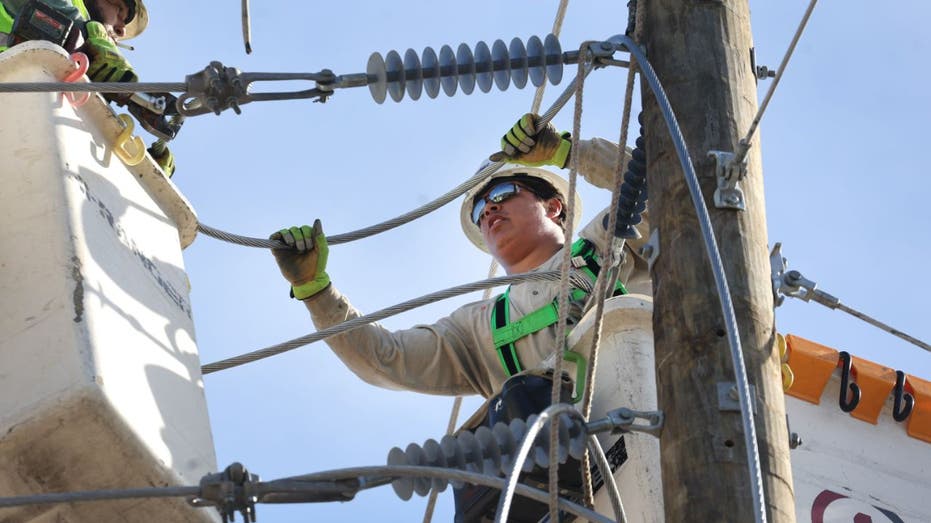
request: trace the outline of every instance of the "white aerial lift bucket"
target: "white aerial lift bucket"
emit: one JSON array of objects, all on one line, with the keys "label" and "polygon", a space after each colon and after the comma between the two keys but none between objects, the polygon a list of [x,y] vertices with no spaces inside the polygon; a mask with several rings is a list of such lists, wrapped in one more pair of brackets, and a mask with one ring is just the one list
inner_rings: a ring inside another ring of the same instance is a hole
[{"label": "white aerial lift bucket", "polygon": [[[2,176],[0,187],[0,496],[93,490],[196,485],[203,475],[217,470],[181,249],[193,241],[197,222],[191,207],[147,154],[130,168],[114,154],[114,146],[125,125],[98,94],[77,109],[59,93],[0,93],[0,152]],[[0,509],[1,521],[220,521],[214,510],[190,508],[181,498],[158,498]],[[45,42],[28,42],[0,53],[0,82],[60,82],[75,66],[62,49]],[[134,156],[139,145],[128,143],[124,147]]]},{"label": "white aerial lift bucket", "polygon": [[[595,379],[595,388],[589,420],[594,421],[605,417],[607,412],[622,407],[643,411],[657,411],[657,402],[652,325],[652,299],[646,295],[629,294],[608,299],[605,304]],[[602,433],[597,436],[610,461],[619,464],[614,473],[628,522],[656,522],[664,520],[659,438],[649,434],[632,432],[621,436]],[[595,309],[593,308],[574,327],[568,339],[568,346],[582,355],[588,362],[595,329]],[[595,511],[613,517],[613,511],[607,489],[602,487],[595,494]]]}]

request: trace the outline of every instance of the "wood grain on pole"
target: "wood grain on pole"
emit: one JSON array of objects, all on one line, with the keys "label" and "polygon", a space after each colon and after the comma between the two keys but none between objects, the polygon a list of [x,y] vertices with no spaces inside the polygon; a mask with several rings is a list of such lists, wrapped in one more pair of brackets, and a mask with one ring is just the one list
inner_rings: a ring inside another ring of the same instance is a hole
[{"label": "wood grain on pole", "polygon": [[[714,208],[713,196],[716,184],[714,159],[708,157],[709,150],[734,151],[752,121],[757,107],[757,90],[750,57],[752,42],[749,7],[746,0],[640,0],[644,14],[643,47],[670,99],[696,169],[723,262],[734,305],[747,370],[754,397],[757,438],[762,466],[767,517],[768,521],[795,521],[795,512],[784,401],[778,356],[775,350],[773,300],[771,291],[759,135],[748,156],[749,168],[741,186],[745,194],[746,211]],[[736,382],[719,299],[691,197],[671,139],[655,101],[644,82],[644,107],[651,222],[659,234],[660,253],[653,268],[655,306],[654,323],[659,407],[667,414],[661,441],[663,486],[667,521],[754,521],[754,511],[740,411],[720,409],[717,384]]]}]

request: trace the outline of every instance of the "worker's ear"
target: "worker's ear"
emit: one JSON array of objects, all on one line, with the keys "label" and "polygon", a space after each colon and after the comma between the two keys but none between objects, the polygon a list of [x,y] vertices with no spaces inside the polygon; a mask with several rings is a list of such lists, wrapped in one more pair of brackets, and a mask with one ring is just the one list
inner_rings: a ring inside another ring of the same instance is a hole
[{"label": "worker's ear", "polygon": [[556,219],[562,214],[563,209],[563,205],[561,201],[557,198],[551,198],[546,201],[546,213],[549,218]]}]

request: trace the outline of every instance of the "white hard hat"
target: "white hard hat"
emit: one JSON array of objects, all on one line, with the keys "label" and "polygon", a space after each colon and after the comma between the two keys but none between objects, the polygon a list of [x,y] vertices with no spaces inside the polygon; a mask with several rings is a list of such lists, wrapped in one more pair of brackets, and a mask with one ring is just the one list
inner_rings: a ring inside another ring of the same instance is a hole
[{"label": "white hard hat", "polygon": [[[489,176],[466,193],[462,203],[460,214],[461,227],[469,240],[482,251],[489,252],[480,229],[477,225],[472,222],[471,215],[473,207],[473,200],[480,191],[486,188],[490,181],[498,178],[524,175],[540,179],[550,184],[560,194],[565,206],[568,199],[569,185],[568,180],[557,174],[542,168],[506,163],[497,171]],[[582,200],[576,191],[573,209],[573,221],[577,226],[581,220],[582,212]],[[477,172],[485,168],[491,161],[485,160]]]},{"label": "white hard hat", "polygon": [[147,10],[142,0],[128,0],[134,2],[135,6],[135,10],[134,16],[125,27],[125,35],[120,39],[124,40],[134,38],[143,32],[147,26],[148,22],[148,17]]}]

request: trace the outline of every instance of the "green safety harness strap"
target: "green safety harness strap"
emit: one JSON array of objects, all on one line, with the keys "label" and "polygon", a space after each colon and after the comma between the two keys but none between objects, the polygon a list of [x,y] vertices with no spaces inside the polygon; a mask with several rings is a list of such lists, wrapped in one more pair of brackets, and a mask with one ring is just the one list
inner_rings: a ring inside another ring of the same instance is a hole
[{"label": "green safety harness strap", "polygon": [[2,2],[0,2],[0,53],[8,48],[6,45],[8,36],[12,31],[14,20],[12,16],[8,12]]},{"label": "green safety harness strap", "polygon": [[[536,332],[556,323],[559,317],[558,310],[558,298],[514,322],[510,321],[509,286],[505,292],[497,297],[491,316],[491,328],[493,340],[502,366],[509,377],[515,375],[523,370],[516,352],[514,342],[528,335]],[[594,245],[586,239],[580,239],[572,244],[571,253],[572,258],[581,257],[585,263],[580,269],[594,282],[600,271]],[[581,372],[582,380],[576,379],[577,390],[584,378],[584,359],[575,352],[566,351],[564,358],[575,363]],[[583,289],[573,288],[570,295],[572,300],[583,300],[587,294]],[[613,295],[626,294],[627,290],[621,282],[617,280]]]}]

